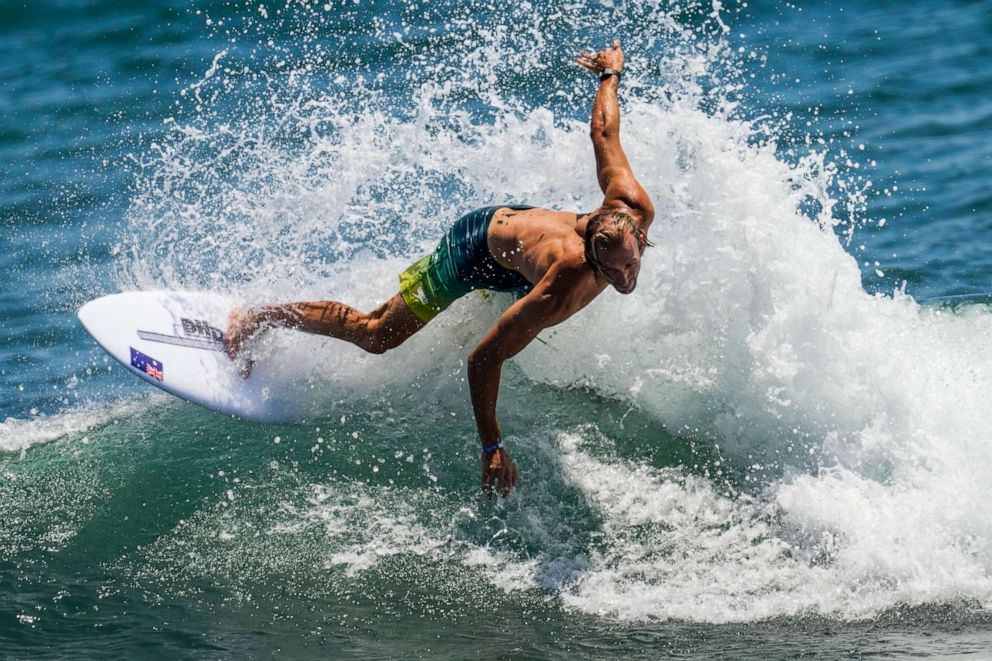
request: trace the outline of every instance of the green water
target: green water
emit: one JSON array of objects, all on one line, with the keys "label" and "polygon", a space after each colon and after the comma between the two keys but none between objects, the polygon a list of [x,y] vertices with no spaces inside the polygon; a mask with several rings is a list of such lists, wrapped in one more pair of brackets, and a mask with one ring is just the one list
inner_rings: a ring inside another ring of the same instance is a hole
[{"label": "green water", "polygon": [[[988,2],[828,3],[810,6],[732,3],[389,3],[135,2],[60,0],[0,5],[0,522],[0,658],[839,658],[986,655],[992,597],[992,439],[986,431],[992,381],[988,186],[992,15]],[[479,492],[478,449],[464,377],[464,359],[507,301],[461,301],[399,352],[371,358],[313,338],[287,334],[287,370],[322,375],[323,416],[292,425],[254,425],[166,398],[110,362],[74,318],[83,301],[126,289],[210,289],[251,301],[332,297],[370,308],[395,292],[397,272],[430,249],[453,219],[478,206],[511,202],[587,210],[599,203],[587,123],[595,81],[573,66],[573,51],[621,36],[630,61],[621,89],[624,147],[659,211],[637,293],[605,296],[505,369],[498,413],[522,480],[511,499],[487,501]]]}]

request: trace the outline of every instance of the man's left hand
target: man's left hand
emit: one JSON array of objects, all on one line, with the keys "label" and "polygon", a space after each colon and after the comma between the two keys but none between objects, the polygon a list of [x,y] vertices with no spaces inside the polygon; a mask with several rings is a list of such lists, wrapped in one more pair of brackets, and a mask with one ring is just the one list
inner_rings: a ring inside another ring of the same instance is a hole
[{"label": "man's left hand", "polygon": [[597,73],[600,73],[607,69],[619,72],[623,69],[624,63],[624,57],[619,40],[614,40],[612,46],[605,49],[597,53],[582,51],[576,61],[584,67]]},{"label": "man's left hand", "polygon": [[482,453],[482,489],[491,499],[494,489],[505,498],[517,482],[518,476],[516,464],[505,450],[501,448],[491,453]]}]

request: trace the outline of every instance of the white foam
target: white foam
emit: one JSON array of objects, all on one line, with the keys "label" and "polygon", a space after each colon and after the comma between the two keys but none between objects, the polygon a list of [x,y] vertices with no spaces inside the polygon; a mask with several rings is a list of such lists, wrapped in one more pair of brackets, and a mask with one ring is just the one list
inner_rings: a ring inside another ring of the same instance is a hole
[{"label": "white foam", "polygon": [[[907,296],[871,296],[862,289],[859,267],[833,231],[835,205],[858,211],[865,199],[852,183],[838,200],[828,196],[838,174],[824,154],[811,153],[791,165],[776,156],[773,127],[740,120],[727,102],[711,113],[699,110],[704,80],[726,53],[718,44],[700,44],[662,10],[642,25],[674,40],[669,60],[645,63],[673,72],[666,90],[634,75],[625,79],[623,141],[638,176],[655,200],[658,214],[637,292],[627,298],[608,291],[574,319],[545,334],[551,346],[531,345],[515,362],[532,380],[554,384],[588,383],[603,395],[628,400],[677,436],[709,444],[738,474],[760,464],[752,496],[722,494],[721,480],[629,462],[593,461],[565,437],[565,470],[604,518],[605,547],[588,565],[557,557],[563,582],[552,581],[574,608],[635,618],[671,617],[712,621],[748,620],[810,610],[857,618],[900,603],[970,599],[992,602],[992,496],[987,487],[992,451],[987,415],[992,406],[992,315],[975,311],[959,315],[924,310]],[[320,92],[291,82],[256,114],[211,124],[209,114],[173,122],[176,133],[155,152],[128,213],[130,249],[120,264],[121,286],[228,289],[251,301],[332,298],[369,308],[397,291],[396,272],[431,248],[449,223],[470,208],[505,200],[587,211],[600,203],[586,123],[506,98],[472,80],[494,81],[497,68],[526,63],[529,56],[505,47],[508,30],[492,29],[466,48],[464,79],[432,81],[438,67],[411,73],[409,97],[397,112],[384,112],[390,99],[356,81]],[[328,396],[354,398],[433,374],[438,388],[461,377],[463,356],[499,312],[498,301],[469,296],[397,351],[378,358],[317,338],[285,334],[287,369],[318,365],[328,374]],[[348,566],[363,568],[375,559],[357,550],[337,557]],[[456,102],[467,94],[491,111],[475,117]],[[506,585],[543,580],[524,565]],[[230,73],[217,73],[201,85],[224,84]],[[561,91],[584,106],[592,97]],[[730,20],[714,2],[715,20]],[[821,209],[811,220],[799,208]]]},{"label": "white foam", "polygon": [[279,525],[272,529],[274,533],[290,532],[297,533],[310,526],[319,526],[323,533],[327,567],[343,567],[348,576],[353,576],[377,566],[382,559],[401,554],[429,555],[438,550],[444,543],[433,539],[426,529],[416,521],[411,504],[387,489],[343,488],[336,486],[313,485],[304,510],[284,508],[291,517],[289,525]]},{"label": "white foam", "polygon": [[[980,310],[958,316],[921,308],[906,296],[870,296],[862,289],[857,265],[824,222],[821,227],[799,214],[794,182],[809,175],[776,160],[772,151],[744,147],[743,126],[693,114],[670,117],[660,112],[650,124],[660,137],[647,140],[669,158],[691,140],[693,167],[680,170],[646,158],[642,173],[652,191],[665,190],[664,211],[652,236],[660,248],[647,258],[637,294],[627,298],[604,296],[584,314],[555,332],[555,352],[535,345],[517,361],[533,379],[555,383],[585,382],[649,411],[672,433],[717,443],[726,459],[739,469],[758,463],[775,467],[765,495],[794,534],[776,533],[775,544],[746,543],[709,563],[687,557],[675,563],[673,575],[648,572],[654,581],[633,590],[623,576],[642,567],[629,548],[611,559],[614,570],[596,573],[574,600],[584,608],[637,616],[718,620],[750,619],[812,610],[857,618],[900,603],[992,601],[992,546],[988,545],[992,495],[984,485],[992,465],[992,438],[986,416],[992,408],[992,317]],[[747,501],[722,502],[710,493],[706,497],[732,508],[727,535],[763,535],[763,519],[754,519]],[[636,480],[637,467],[628,467],[632,476],[621,489],[629,498],[642,499],[648,486]],[[801,564],[774,557],[773,548],[782,543]],[[682,486],[672,499],[692,501],[699,492]]]},{"label": "white foam", "polygon": [[[903,491],[855,476],[832,473],[773,486],[773,500],[721,493],[716,482],[673,468],[659,469],[621,460],[594,459],[582,449],[582,436],[562,433],[558,440],[566,478],[581,490],[602,520],[603,541],[585,562],[573,566],[566,581],[548,586],[560,589],[564,603],[584,611],[628,619],[677,619],[711,622],[749,621],[813,612],[850,618],[867,617],[899,603],[917,604],[968,599],[989,602],[992,586],[975,537],[952,544],[941,543],[946,527],[939,504],[922,510]],[[534,565],[532,559],[517,564],[507,560],[517,573]],[[521,581],[538,581],[539,567]],[[864,531],[853,540],[840,531]]]},{"label": "white foam", "polygon": [[106,424],[116,419],[127,418],[139,411],[146,409],[155,402],[161,403],[166,398],[155,396],[98,404],[92,404],[50,415],[43,414],[29,418],[8,418],[0,423],[0,452],[23,452],[30,447],[67,437],[77,437],[96,427]]}]

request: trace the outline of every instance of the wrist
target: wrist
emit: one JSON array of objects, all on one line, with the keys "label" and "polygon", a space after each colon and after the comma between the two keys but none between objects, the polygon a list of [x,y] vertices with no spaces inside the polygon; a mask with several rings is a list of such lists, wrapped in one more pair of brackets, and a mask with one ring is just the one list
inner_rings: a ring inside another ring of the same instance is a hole
[{"label": "wrist", "polygon": [[501,441],[498,440],[490,443],[484,442],[483,441],[482,448],[483,453],[488,455],[494,453],[504,447]]},{"label": "wrist", "polygon": [[258,307],[248,309],[249,316],[258,324],[267,323],[272,323],[278,320],[278,311],[273,306],[266,305]]},{"label": "wrist", "polygon": [[599,80],[602,82],[614,77],[616,78],[619,83],[621,76],[621,69],[605,68],[599,73]]},{"label": "wrist", "polygon": [[255,309],[253,312],[258,322],[262,323],[266,323],[277,326],[293,326],[297,324],[301,321],[302,315],[293,305],[266,305]]}]

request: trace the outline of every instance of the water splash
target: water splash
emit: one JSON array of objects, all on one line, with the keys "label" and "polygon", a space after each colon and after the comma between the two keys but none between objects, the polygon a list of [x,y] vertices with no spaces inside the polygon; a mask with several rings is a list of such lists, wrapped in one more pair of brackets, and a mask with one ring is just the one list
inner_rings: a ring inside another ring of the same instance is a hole
[{"label": "water splash", "polygon": [[[691,474],[628,462],[596,464],[566,438],[564,470],[606,518],[607,548],[548,583],[507,559],[530,584],[557,589],[572,608],[638,618],[665,617],[725,621],[816,611],[857,618],[900,603],[991,598],[992,549],[987,546],[992,500],[982,486],[992,460],[984,413],[991,407],[990,315],[977,311],[955,314],[921,308],[907,296],[871,296],[864,291],[857,263],[836,237],[837,218],[863,208],[864,189],[815,149],[787,161],[776,149],[776,125],[741,111],[739,73],[720,34],[730,18],[721,2],[685,13],[641,6],[609,29],[599,13],[557,5],[537,13],[526,3],[510,10],[489,6],[485,23],[450,7],[428,9],[444,29],[410,28],[402,17],[366,17],[357,8],[322,19],[319,10],[266,10],[239,28],[238,43],[186,95],[194,99],[172,119],[170,137],[151,148],[137,180],[118,278],[122,286],[222,289],[248,300],[330,297],[369,307],[395,292],[395,273],[431,247],[445,226],[468,208],[506,201],[587,211],[599,204],[585,119],[593,84],[562,64],[568,56],[544,34],[584,38],[629,29],[630,72],[624,79],[624,143],[638,176],[656,200],[658,215],[638,292],[629,298],[607,293],[576,318],[545,334],[550,347],[533,345],[515,362],[532,381],[564,386],[582,384],[636,406],[678,437],[717,446],[720,459]],[[397,353],[373,358],[311,338],[294,338],[306,362],[322,361],[332,378],[328,396],[353,399],[436,372],[456,375],[465,351],[499,312],[500,299],[462,301]],[[372,27],[362,57],[338,48],[355,34],[329,29],[365,17]],[[296,51],[279,45],[289,35],[303,43]]]}]

